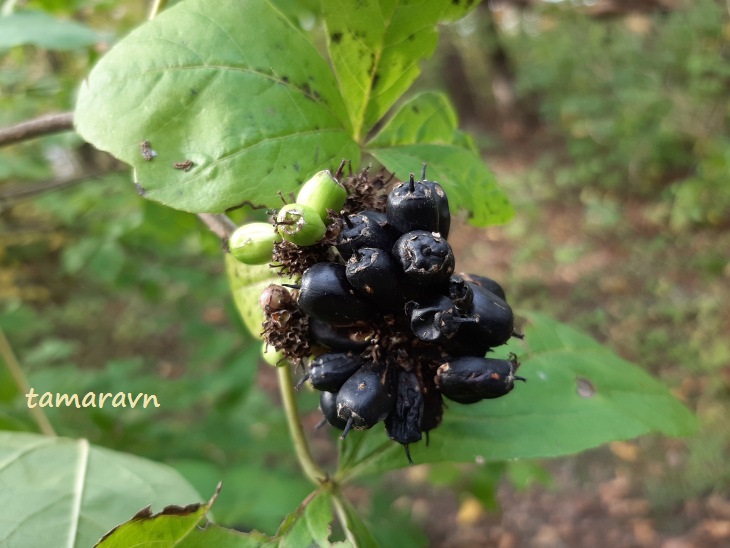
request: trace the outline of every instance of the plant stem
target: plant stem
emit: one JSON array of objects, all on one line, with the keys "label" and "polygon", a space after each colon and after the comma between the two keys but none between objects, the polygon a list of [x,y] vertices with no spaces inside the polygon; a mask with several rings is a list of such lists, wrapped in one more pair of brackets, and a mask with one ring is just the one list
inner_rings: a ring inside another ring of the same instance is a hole
[{"label": "plant stem", "polygon": [[[29,385],[11,346],[2,329],[0,329],[0,356],[3,359],[21,394],[25,394],[29,393]],[[29,408],[31,415],[42,433],[48,436],[57,436],[51,424],[39,406],[37,404],[34,408]]]},{"label": "plant stem", "polygon": [[282,398],[285,412],[296,454],[305,475],[315,485],[319,486],[327,479],[327,475],[315,462],[311,454],[302,426],[299,415],[294,386],[291,372],[289,364],[277,368],[280,391]]}]

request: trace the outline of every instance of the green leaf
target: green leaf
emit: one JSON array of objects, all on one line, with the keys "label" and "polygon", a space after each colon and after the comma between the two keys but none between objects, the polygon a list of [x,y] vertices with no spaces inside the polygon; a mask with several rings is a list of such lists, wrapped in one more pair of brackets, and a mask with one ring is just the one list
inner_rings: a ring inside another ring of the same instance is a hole
[{"label": "green leaf", "polygon": [[56,19],[43,12],[29,11],[19,11],[0,18],[0,49],[7,49],[18,46],[31,45],[53,50],[67,50],[91,46],[101,41],[101,37],[91,28],[74,21]]},{"label": "green leaf", "polygon": [[432,54],[437,44],[438,36],[436,25],[439,21],[452,20],[465,15],[476,3],[472,1],[448,2],[413,0],[323,0],[323,12],[326,24],[328,47],[341,92],[345,100],[356,140],[360,140],[411,85],[420,73],[419,62]]},{"label": "green leaf", "polygon": [[497,186],[494,178],[479,156],[467,135],[458,130],[456,114],[448,98],[440,93],[428,92],[420,94],[403,104],[383,128],[367,145],[367,151],[389,170],[401,179],[406,179],[408,172],[419,172],[423,162],[428,163],[427,174],[428,179],[437,181],[445,188],[451,210],[466,209],[469,213],[469,219],[472,224],[479,226],[506,222],[515,214],[506,197]]},{"label": "green leaf", "polygon": [[[309,40],[270,1],[210,2],[206,0],[187,0],[173,6],[123,39],[98,63],[80,89],[75,118],[78,132],[89,142],[135,167],[135,178],[146,197],[181,210],[219,212],[248,201],[269,206],[281,203],[276,191],[289,195],[316,170],[337,165],[343,156],[359,163],[360,149],[351,139],[347,113],[329,66]],[[175,169],[174,163],[193,162],[188,169]]]},{"label": "green leaf", "polygon": [[315,491],[292,513],[288,515],[282,524],[275,538],[276,544],[272,545],[281,548],[298,548],[304,546],[311,547],[330,546],[329,538],[332,519],[332,513],[330,503],[330,494],[322,491]]},{"label": "green leaf", "polygon": [[35,546],[63,546],[86,547],[91,546],[113,527],[126,520],[148,504],[160,507],[176,503],[200,501],[201,497],[178,473],[167,466],[130,455],[92,446],[85,440],[46,437],[33,434],[0,432],[0,500],[3,510],[0,544],[9,548]]},{"label": "green leaf", "polygon": [[[558,456],[578,452],[610,441],[630,439],[651,432],[659,432],[668,436],[689,435],[696,427],[696,419],[689,410],[673,397],[666,387],[639,368],[625,361],[586,335],[541,314],[524,313],[528,320],[524,343],[512,343],[505,349],[517,353],[521,363],[519,373],[527,378],[527,383],[518,383],[513,392],[503,398],[466,405],[448,402],[442,425],[431,433],[428,448],[424,443],[412,444],[409,449],[416,463],[447,461],[474,462]],[[375,473],[406,466],[407,462],[401,446],[388,440],[381,426],[370,431],[352,433],[341,446],[339,478]]]},{"label": "green leaf", "polygon": [[96,544],[94,548],[160,547],[199,548],[214,546],[221,548],[256,548],[269,539],[256,531],[247,534],[224,528],[208,522],[206,516],[214,502],[218,493],[216,493],[208,504],[195,503],[184,506],[168,506],[158,513],[153,514],[149,507],[142,509],[128,521],[116,527],[108,533]]}]

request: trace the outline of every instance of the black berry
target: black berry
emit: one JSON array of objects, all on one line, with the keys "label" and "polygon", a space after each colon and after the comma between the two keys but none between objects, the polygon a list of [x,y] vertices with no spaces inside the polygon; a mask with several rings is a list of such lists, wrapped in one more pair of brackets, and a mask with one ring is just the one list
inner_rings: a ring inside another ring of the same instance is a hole
[{"label": "black berry", "polygon": [[333,325],[351,325],[359,322],[372,320],[376,314],[376,310],[373,304],[357,294],[347,280],[344,265],[324,262],[315,264],[306,270],[302,276],[298,301],[300,307],[308,315]]},{"label": "black berry", "polygon": [[491,399],[503,396],[510,392],[514,387],[516,361],[467,356],[452,359],[443,364],[438,368],[435,381],[442,394],[453,401],[465,404],[475,403],[483,399]]},{"label": "black berry", "polygon": [[389,224],[402,233],[418,230],[423,230],[431,232],[439,232],[439,209],[430,186],[414,180],[414,175],[410,174],[410,180],[395,187],[388,196],[386,208],[386,213]]},{"label": "black berry", "polygon": [[335,392],[339,390],[345,382],[349,378],[359,369],[362,363],[360,359],[351,353],[326,353],[315,358],[310,364],[307,376],[314,388],[322,391]]},{"label": "black berry", "polygon": [[343,439],[351,428],[360,429],[366,429],[370,428],[387,417],[393,407],[394,401],[391,385],[392,379],[390,371],[385,365],[373,362],[367,362],[348,379],[339,390],[337,398],[337,412],[339,417],[347,421],[347,425],[342,435]]}]

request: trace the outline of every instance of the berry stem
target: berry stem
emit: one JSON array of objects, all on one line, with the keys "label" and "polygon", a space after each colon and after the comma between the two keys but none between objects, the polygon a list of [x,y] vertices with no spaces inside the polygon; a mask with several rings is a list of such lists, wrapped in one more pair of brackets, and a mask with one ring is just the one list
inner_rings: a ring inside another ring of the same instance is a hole
[{"label": "berry stem", "polygon": [[281,396],[284,406],[285,413],[296,455],[306,477],[313,483],[318,486],[326,481],[327,475],[316,463],[313,458],[301,423],[296,400],[294,384],[290,367],[288,366],[276,367]]}]

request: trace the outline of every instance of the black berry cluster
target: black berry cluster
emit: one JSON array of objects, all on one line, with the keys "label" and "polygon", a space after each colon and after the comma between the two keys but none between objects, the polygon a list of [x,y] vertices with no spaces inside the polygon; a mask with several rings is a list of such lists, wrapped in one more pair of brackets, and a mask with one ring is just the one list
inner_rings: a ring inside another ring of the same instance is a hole
[{"label": "black berry cluster", "polygon": [[[501,286],[489,278],[471,274],[455,274],[455,258],[449,242],[450,216],[447,196],[438,182],[426,180],[426,166],[419,181],[413,175],[387,192],[383,176],[371,178],[367,171],[340,182],[343,165],[334,176],[322,171],[303,187],[295,202],[282,210],[301,212],[298,218],[277,215],[276,232],[268,238],[274,266],[289,274],[301,274],[299,284],[268,287],[260,301],[265,312],[264,341],[294,363],[305,365],[305,381],[321,392],[320,406],[326,422],[343,431],[342,438],[352,429],[369,429],[383,420],[388,437],[404,445],[409,460],[408,445],[419,441],[441,422],[445,398],[465,405],[502,396],[513,390],[518,364],[515,358],[504,360],[484,357],[490,350],[507,342],[514,334],[514,317]],[[318,219],[309,225],[307,217],[311,204],[318,204]],[[298,231],[307,236],[298,242],[290,236]]]}]

